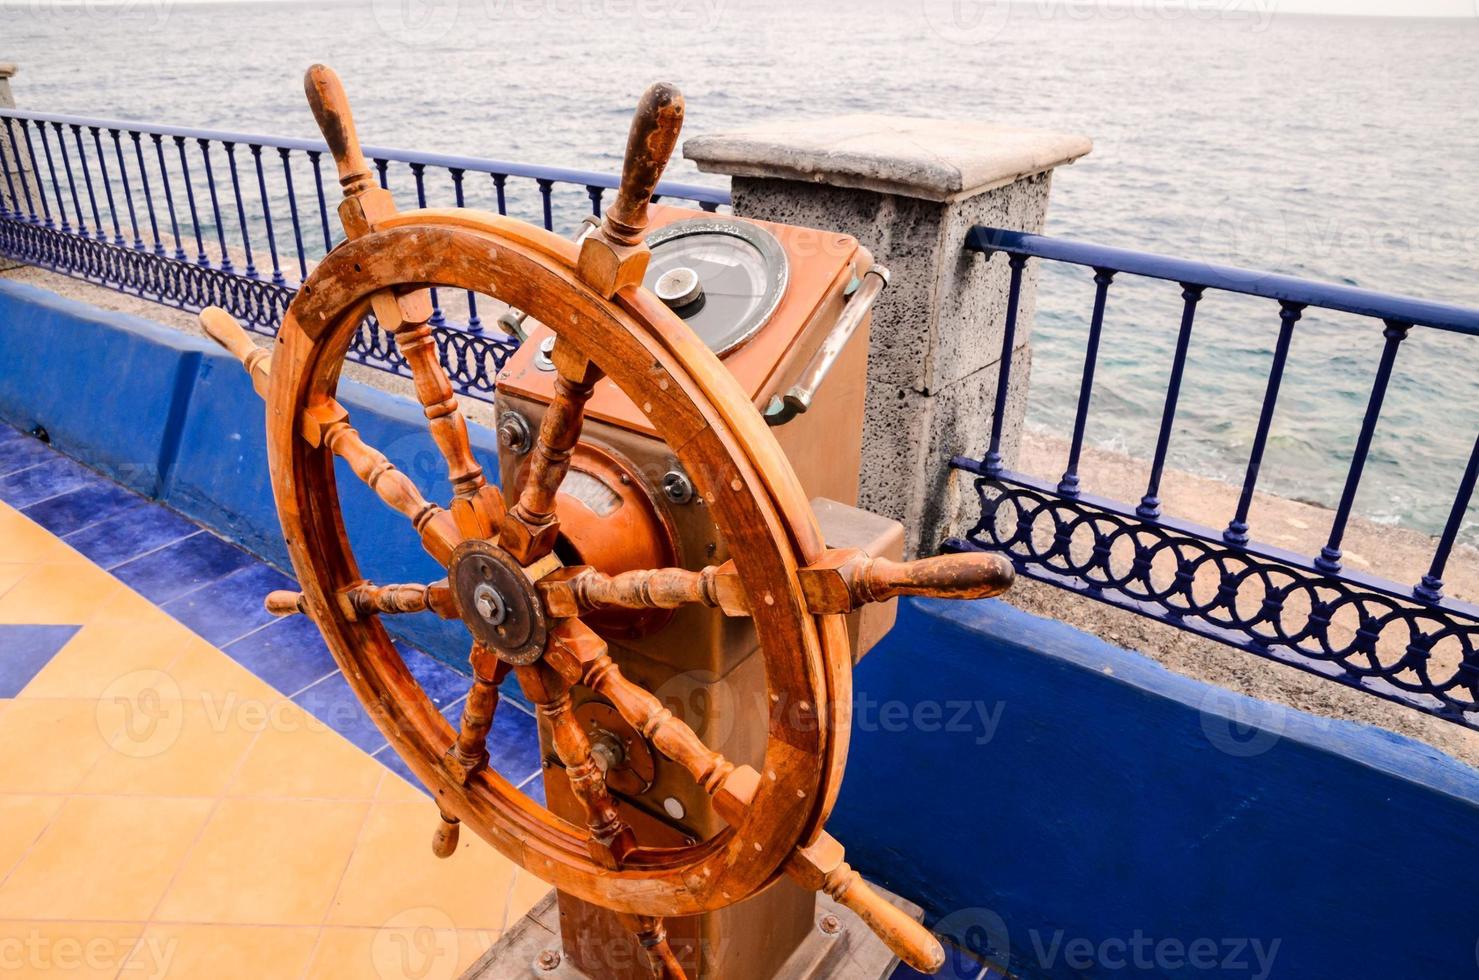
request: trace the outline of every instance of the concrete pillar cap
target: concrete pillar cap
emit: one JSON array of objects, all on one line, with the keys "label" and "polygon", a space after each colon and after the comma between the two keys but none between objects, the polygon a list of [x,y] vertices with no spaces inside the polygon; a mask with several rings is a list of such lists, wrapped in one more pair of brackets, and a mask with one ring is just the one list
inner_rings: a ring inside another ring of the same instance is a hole
[{"label": "concrete pillar cap", "polygon": [[686,141],[682,152],[703,171],[737,176],[807,181],[936,201],[951,201],[969,197],[1073,161],[1092,151],[1092,141],[1084,136],[990,123],[866,114],[773,123],[722,134],[699,136]]},{"label": "concrete pillar cap", "polygon": [[6,79],[16,74],[18,70],[18,64],[11,62],[0,62],[0,79]]}]

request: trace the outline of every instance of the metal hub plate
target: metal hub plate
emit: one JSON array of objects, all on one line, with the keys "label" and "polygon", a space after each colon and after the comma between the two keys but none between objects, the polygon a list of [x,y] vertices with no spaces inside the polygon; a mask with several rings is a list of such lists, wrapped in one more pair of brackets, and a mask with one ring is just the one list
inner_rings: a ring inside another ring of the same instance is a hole
[{"label": "metal hub plate", "polygon": [[520,566],[505,552],[485,540],[467,540],[453,551],[449,579],[461,616],[475,639],[502,660],[516,666],[532,665],[543,653],[547,636],[547,625],[543,607],[533,584]]}]

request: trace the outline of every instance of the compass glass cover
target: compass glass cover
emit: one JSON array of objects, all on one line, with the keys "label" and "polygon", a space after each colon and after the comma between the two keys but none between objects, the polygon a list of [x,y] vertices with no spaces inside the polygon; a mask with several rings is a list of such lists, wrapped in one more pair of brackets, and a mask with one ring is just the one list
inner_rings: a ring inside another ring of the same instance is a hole
[{"label": "compass glass cover", "polygon": [[738,347],[756,333],[770,318],[785,291],[788,271],[785,253],[774,237],[760,227],[737,219],[713,217],[676,222],[653,231],[647,239],[652,255],[643,285],[656,291],[658,280],[672,270],[687,268],[697,274],[700,290],[698,297],[672,308],[714,353],[722,355]]}]

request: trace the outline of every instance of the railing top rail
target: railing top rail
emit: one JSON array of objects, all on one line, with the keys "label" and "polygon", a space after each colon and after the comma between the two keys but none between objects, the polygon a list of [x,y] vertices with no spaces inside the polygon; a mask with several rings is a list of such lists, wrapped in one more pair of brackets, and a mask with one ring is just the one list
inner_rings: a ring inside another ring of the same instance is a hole
[{"label": "railing top rail", "polygon": [[[619,175],[570,168],[525,164],[486,158],[423,152],[366,145],[362,149],[368,158],[532,179],[540,179],[612,189],[620,185]],[[32,121],[77,125],[102,129],[284,149],[327,153],[327,144],[317,140],[172,126],[138,121],[108,119],[6,108],[0,108],[0,116]],[[656,195],[715,205],[728,205],[732,200],[727,190],[664,180],[656,189]]]},{"label": "railing top rail", "polygon": [[1359,288],[1133,250],[977,225],[967,234],[966,248],[987,253],[996,251],[1063,262],[1170,281],[1182,284],[1272,299],[1287,304],[1318,307],[1407,324],[1430,327],[1479,336],[1479,310]]}]

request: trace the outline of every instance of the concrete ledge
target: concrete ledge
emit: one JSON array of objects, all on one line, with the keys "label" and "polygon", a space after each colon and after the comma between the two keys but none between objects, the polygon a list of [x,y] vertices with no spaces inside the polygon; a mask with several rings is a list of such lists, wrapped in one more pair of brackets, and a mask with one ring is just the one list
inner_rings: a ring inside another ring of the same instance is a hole
[{"label": "concrete ledge", "polygon": [[133,490],[151,496],[160,496],[177,448],[188,397],[200,360],[210,354],[205,343],[136,317],[106,311],[24,284],[0,280],[0,401],[0,414],[21,430],[44,427],[56,448],[85,462]]},{"label": "concrete ledge", "polygon": [[703,171],[739,176],[808,181],[942,202],[965,198],[1071,162],[1091,152],[1092,142],[1087,137],[1004,125],[866,114],[765,125],[724,134],[699,136],[686,141],[682,152]]}]

